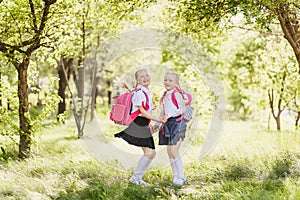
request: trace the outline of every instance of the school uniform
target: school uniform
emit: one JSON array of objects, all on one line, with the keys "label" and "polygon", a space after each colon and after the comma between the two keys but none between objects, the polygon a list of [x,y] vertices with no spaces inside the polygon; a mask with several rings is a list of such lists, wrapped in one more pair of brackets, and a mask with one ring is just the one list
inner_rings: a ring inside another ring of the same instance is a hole
[{"label": "school uniform", "polygon": [[[151,131],[149,126],[150,120],[144,117],[140,114],[126,129],[114,135],[116,137],[122,138],[123,139],[130,144],[133,145],[141,147],[148,147],[154,149],[155,149],[155,146]],[[149,89],[143,86],[138,86],[137,89],[140,89],[136,92],[135,92],[132,98],[132,106],[131,113],[132,113],[138,110],[138,106],[143,106],[146,111],[151,115],[152,110],[153,106],[151,95],[151,93]],[[148,98],[148,105],[147,102],[147,96]]]},{"label": "school uniform", "polygon": [[166,123],[163,123],[159,131],[159,145],[176,145],[177,143],[180,139],[184,140],[185,136],[186,128],[187,126],[185,121],[183,118],[183,114],[185,111],[185,103],[183,98],[181,94],[177,92],[175,93],[175,97],[178,103],[178,108],[176,107],[172,101],[171,96],[174,90],[175,89],[166,92],[166,93],[162,98],[162,102],[164,110],[164,114],[168,116],[168,119]]}]

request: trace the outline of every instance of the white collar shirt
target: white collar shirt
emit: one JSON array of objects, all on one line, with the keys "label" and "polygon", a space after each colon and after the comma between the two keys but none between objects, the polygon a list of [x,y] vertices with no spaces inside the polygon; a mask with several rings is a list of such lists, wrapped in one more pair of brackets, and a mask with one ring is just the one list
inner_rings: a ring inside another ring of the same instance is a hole
[{"label": "white collar shirt", "polygon": [[163,100],[164,114],[168,116],[169,117],[176,117],[182,115],[185,111],[185,102],[181,94],[178,92],[175,93],[175,98],[178,104],[178,108],[175,106],[172,100],[172,94],[174,90],[174,89],[167,91],[164,97],[163,96]]},{"label": "white collar shirt", "polygon": [[[143,101],[145,106],[147,101],[146,98],[144,92],[146,93],[148,97],[148,101],[149,109],[145,111],[147,111],[151,116],[152,112],[153,104],[152,100],[151,93],[150,89],[143,86],[138,85],[137,89],[141,89],[139,90],[133,94],[132,101],[132,108],[131,113],[132,113],[138,110],[138,106],[142,106]],[[138,115],[141,116],[141,115],[142,114]]]}]

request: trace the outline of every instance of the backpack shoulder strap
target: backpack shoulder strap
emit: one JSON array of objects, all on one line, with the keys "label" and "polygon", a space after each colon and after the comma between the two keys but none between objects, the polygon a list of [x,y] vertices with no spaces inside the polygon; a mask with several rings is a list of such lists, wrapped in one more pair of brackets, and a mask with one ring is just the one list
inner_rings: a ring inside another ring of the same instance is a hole
[{"label": "backpack shoulder strap", "polygon": [[146,92],[142,90],[142,91],[144,94],[146,98],[146,104],[150,103],[149,102],[149,98]]},{"label": "backpack shoulder strap", "polygon": [[171,99],[173,103],[176,107],[178,109],[179,108],[178,103],[176,99],[175,94],[176,92],[180,92],[176,90],[178,89],[176,89],[172,92],[171,97]]},{"label": "backpack shoulder strap", "polygon": [[[179,88],[176,88],[172,94],[172,100],[175,106],[176,105],[177,105],[176,107],[178,108],[178,104],[176,99],[175,97],[175,93],[177,92],[181,94],[183,98],[186,102],[185,105],[188,106],[186,105],[191,105],[192,99],[192,98],[191,94]],[[174,92],[174,96],[173,94]],[[176,104],[175,102],[176,100]]]},{"label": "backpack shoulder strap", "polygon": [[[175,96],[175,93],[178,92],[181,94],[182,94],[178,88],[176,87],[171,94],[171,98],[172,102],[176,107],[178,109],[179,108],[178,103]],[[166,95],[167,91],[165,91],[161,99],[162,102],[163,99]]]},{"label": "backpack shoulder strap", "polygon": [[167,91],[164,91],[164,92],[160,99],[160,103],[162,103],[164,98],[165,98]]},{"label": "backpack shoulder strap", "polygon": [[142,103],[143,108],[146,110],[150,109],[149,108],[149,98],[146,92],[144,91],[140,88],[137,89],[133,91],[136,92],[141,90],[144,94],[146,98],[146,104]]}]

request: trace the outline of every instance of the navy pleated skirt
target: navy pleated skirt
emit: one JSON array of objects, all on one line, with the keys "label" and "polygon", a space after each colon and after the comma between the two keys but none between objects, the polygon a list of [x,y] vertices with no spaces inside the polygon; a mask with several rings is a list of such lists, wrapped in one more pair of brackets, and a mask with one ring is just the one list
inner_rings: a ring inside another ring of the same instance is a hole
[{"label": "navy pleated skirt", "polygon": [[177,143],[180,139],[183,141],[185,137],[185,134],[187,126],[186,121],[185,123],[184,119],[177,121],[175,120],[179,117],[171,117],[173,118],[169,118],[167,122],[161,126],[158,136],[159,138],[159,145],[176,145]]}]

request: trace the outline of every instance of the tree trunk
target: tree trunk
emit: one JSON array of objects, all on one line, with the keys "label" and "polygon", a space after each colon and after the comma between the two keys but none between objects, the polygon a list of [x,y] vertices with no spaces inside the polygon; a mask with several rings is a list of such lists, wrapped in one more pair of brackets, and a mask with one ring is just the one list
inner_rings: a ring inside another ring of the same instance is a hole
[{"label": "tree trunk", "polygon": [[2,107],[2,73],[0,68],[0,107]]},{"label": "tree trunk", "polygon": [[[78,102],[80,107],[78,111],[78,115],[76,112],[77,118],[77,122],[78,138],[82,137],[83,135],[83,130],[85,121],[85,117],[83,120],[83,115],[84,97],[85,77],[85,64],[84,60],[86,55],[86,26],[85,26],[88,10],[83,9],[82,22],[82,54],[80,60],[79,58],[78,79],[77,85],[78,97]],[[83,121],[83,126],[82,123],[82,119]]]},{"label": "tree trunk", "polygon": [[17,67],[18,73],[18,87],[19,109],[19,121],[20,131],[19,154],[19,158],[25,158],[29,156],[32,137],[31,139],[31,126],[29,118],[28,93],[27,71],[29,63],[30,58],[28,55],[21,64]]},{"label": "tree trunk", "polygon": [[108,101],[108,105],[111,105],[112,102],[111,97],[112,93],[111,88],[111,83],[112,85],[111,80],[107,80],[107,82],[106,80],[108,88],[107,93]]},{"label": "tree trunk", "polygon": [[59,83],[58,94],[60,96],[61,100],[58,105],[58,115],[61,114],[63,114],[66,110],[66,97],[65,93],[66,89],[68,83],[67,83],[70,77],[73,60],[72,58],[67,58],[61,57],[61,62],[59,62],[57,70],[59,79]]},{"label": "tree trunk", "polygon": [[279,99],[278,104],[278,109],[277,114],[275,114],[274,103],[275,105],[274,98],[274,90],[272,89],[268,91],[269,105],[270,105],[271,113],[276,122],[276,126],[278,131],[282,130],[281,129],[280,122],[280,118],[281,112],[284,110],[282,109],[281,108],[281,99]]},{"label": "tree trunk", "polygon": [[276,121],[276,126],[278,131],[282,130],[281,129],[280,116],[280,115],[279,113],[275,119]]},{"label": "tree trunk", "polygon": [[79,123],[77,127],[78,129],[78,137],[82,137],[83,135],[83,130],[81,126],[81,123],[83,118],[83,114],[84,98],[84,93],[85,77],[85,73],[84,68],[82,65],[78,70],[78,100],[79,98],[78,102],[79,106],[78,115]]},{"label": "tree trunk", "polygon": [[269,113],[268,118],[268,130],[271,130],[270,126],[270,122],[271,120],[270,121],[271,117],[271,113]]},{"label": "tree trunk", "polygon": [[65,93],[67,84],[67,80],[66,80],[64,72],[62,68],[62,66],[60,66],[58,70],[59,83],[58,94],[61,99],[58,105],[58,115],[63,114],[66,110],[66,97]]},{"label": "tree trunk", "polygon": [[297,114],[295,122],[295,130],[297,131],[299,128],[300,112],[299,110],[297,113]]},{"label": "tree trunk", "polygon": [[111,105],[112,103],[111,94],[112,96],[112,91],[108,90],[107,92],[108,100],[108,105]]},{"label": "tree trunk", "polygon": [[91,104],[91,115],[90,120],[92,121],[94,118],[95,109],[96,105],[97,90],[97,86],[99,78],[97,77],[96,76],[97,68],[96,68],[93,75],[94,76],[94,80],[92,82],[93,86],[92,86],[93,88],[92,89]]},{"label": "tree trunk", "polygon": [[293,16],[289,15],[290,12],[286,6],[287,5],[281,5],[281,7],[277,9],[275,9],[275,12],[280,22],[280,24],[284,34],[284,36],[287,40],[293,49],[298,65],[299,71],[298,69],[299,76],[300,74],[300,36],[299,23],[299,19],[297,19],[296,15]]}]

